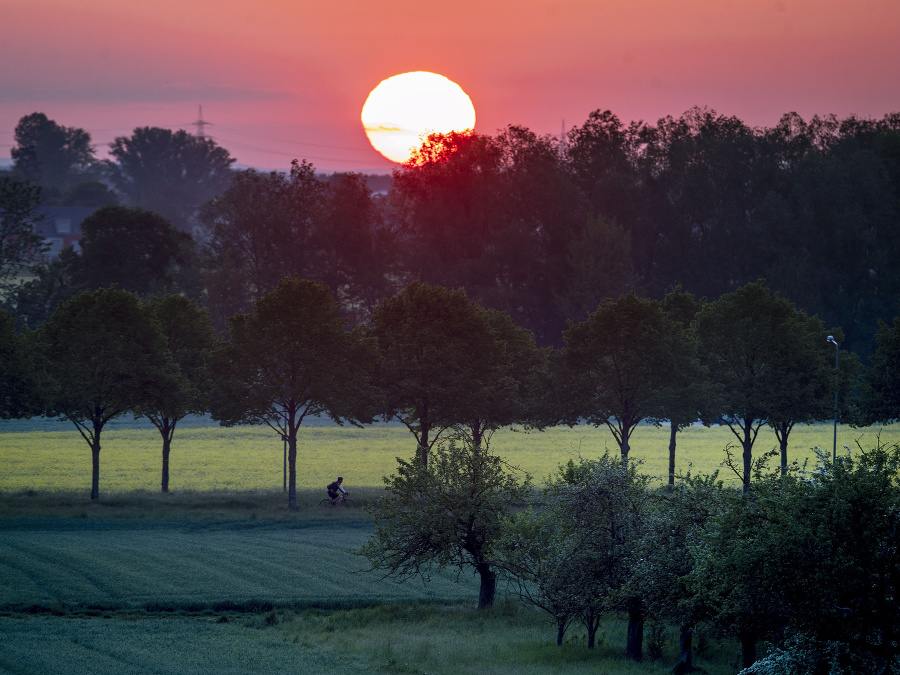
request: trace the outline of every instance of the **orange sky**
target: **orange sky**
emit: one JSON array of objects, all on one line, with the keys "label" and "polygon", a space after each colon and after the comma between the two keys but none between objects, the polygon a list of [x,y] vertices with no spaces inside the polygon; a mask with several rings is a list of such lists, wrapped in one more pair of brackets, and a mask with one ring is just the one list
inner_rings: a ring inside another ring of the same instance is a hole
[{"label": "orange sky", "polygon": [[393,165],[369,146],[358,116],[368,93],[380,80],[402,72],[426,69],[446,76],[466,90],[476,107],[478,132],[492,133],[512,122],[542,133],[559,134],[562,127],[582,124],[593,109],[610,109],[626,122],[680,114],[693,105],[705,105],[755,125],[773,125],[783,113],[880,116],[900,110],[900,1],[891,0],[459,0],[455,2],[330,0],[155,0],[150,4],[115,0],[0,0],[0,156],[8,158],[17,119],[38,110],[65,126],[78,126],[90,132],[102,158],[111,139],[145,125],[193,130],[201,104],[208,132],[242,164],[284,170],[292,158],[309,159],[320,170],[388,171]]}]

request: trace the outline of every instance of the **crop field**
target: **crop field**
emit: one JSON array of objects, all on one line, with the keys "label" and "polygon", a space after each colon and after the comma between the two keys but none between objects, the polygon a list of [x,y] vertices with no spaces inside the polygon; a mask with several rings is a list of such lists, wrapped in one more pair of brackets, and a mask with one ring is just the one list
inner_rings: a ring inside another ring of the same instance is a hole
[{"label": "crop field", "polygon": [[[222,490],[252,491],[277,489],[283,486],[283,442],[269,427],[208,427],[179,428],[174,437],[170,461],[170,489],[195,491]],[[366,427],[311,426],[302,428],[298,437],[297,489],[322,487],[341,474],[347,486],[382,486],[382,477],[395,471],[397,457],[410,458],[415,452],[413,436],[403,427],[376,426]],[[60,431],[0,432],[0,494],[26,490],[90,490],[91,461],[89,447],[75,429],[62,427]],[[556,427],[542,432],[503,429],[494,435],[490,446],[513,466],[529,473],[539,485],[569,458],[601,456],[604,452],[619,453],[614,439],[606,427]],[[102,434],[100,460],[100,494],[159,489],[161,466],[161,439],[155,429],[114,428]],[[711,472],[719,469],[725,457],[724,448],[737,442],[727,427],[694,426],[679,433],[676,456],[676,472]],[[643,472],[664,481],[668,471],[668,427],[640,426],[632,437],[631,459],[641,462]],[[825,424],[796,427],[790,438],[789,459],[801,462],[812,457],[813,446],[831,449],[833,426]],[[838,450],[844,454],[843,444],[855,451],[875,447],[880,433],[881,443],[893,444],[900,441],[900,425],[862,429],[838,427]],[[763,428],[754,448],[756,458],[778,446],[772,430]],[[738,481],[727,469],[720,476],[727,481]]]},{"label": "crop field", "polygon": [[[0,672],[93,674],[146,673],[308,673],[342,669],[364,673],[533,675],[556,673],[668,673],[676,659],[677,635],[669,635],[661,657],[638,665],[624,660],[624,624],[613,620],[603,626],[596,650],[586,650],[583,632],[574,626],[563,648],[555,646],[555,627],[544,617],[501,592],[495,608],[481,613],[474,609],[478,586],[471,574],[436,573],[426,586],[417,580],[398,584],[367,571],[365,560],[353,554],[371,532],[371,522],[357,511],[326,517],[301,511],[288,518],[196,518],[154,520],[94,518],[0,518]],[[695,660],[710,673],[728,673],[737,647],[712,641]]]}]

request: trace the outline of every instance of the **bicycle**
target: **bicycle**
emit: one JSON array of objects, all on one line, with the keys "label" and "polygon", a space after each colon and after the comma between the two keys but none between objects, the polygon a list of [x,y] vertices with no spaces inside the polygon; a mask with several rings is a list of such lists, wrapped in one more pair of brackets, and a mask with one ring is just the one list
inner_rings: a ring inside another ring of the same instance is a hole
[{"label": "bicycle", "polygon": [[355,508],[355,505],[353,501],[346,497],[346,495],[341,495],[335,503],[332,502],[331,498],[325,498],[320,501],[318,505],[321,508],[333,508],[338,507]]}]

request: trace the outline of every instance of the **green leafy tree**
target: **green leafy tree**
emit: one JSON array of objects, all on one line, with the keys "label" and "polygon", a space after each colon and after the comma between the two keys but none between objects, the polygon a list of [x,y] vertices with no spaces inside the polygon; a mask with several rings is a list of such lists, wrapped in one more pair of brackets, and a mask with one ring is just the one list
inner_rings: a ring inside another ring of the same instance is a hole
[{"label": "green leafy tree", "polygon": [[745,286],[703,307],[696,317],[695,326],[718,413],[742,447],[742,466],[731,466],[742,481],[744,492],[749,491],[753,468],[752,449],[760,428],[767,423],[775,427],[786,453],[788,435],[796,423],[829,418],[831,409],[826,402],[834,396],[833,375],[826,333],[817,319],[811,319],[760,281]]},{"label": "green leafy tree", "polygon": [[298,429],[307,415],[327,414],[335,423],[371,421],[376,400],[369,381],[376,356],[375,347],[360,328],[349,333],[339,305],[324,284],[289,276],[257,301],[253,313],[234,315],[229,321],[230,337],[217,360],[217,392],[210,405],[213,417],[226,425],[243,424],[266,424],[288,442],[288,506],[296,509],[296,466]]},{"label": "green leafy tree", "polygon": [[135,128],[131,137],[117,137],[110,145],[110,154],[115,162],[107,162],[107,171],[116,189],[127,198],[129,204],[161,214],[181,230],[190,230],[193,225],[196,212],[200,206],[225,190],[232,178],[231,166],[235,161],[225,149],[220,147],[211,139],[190,135],[185,130],[174,131],[153,127]]},{"label": "green leafy tree", "polygon": [[625,611],[629,618],[626,652],[631,659],[642,660],[644,609],[640,594],[630,580],[640,561],[634,554],[638,549],[649,494],[646,489],[648,478],[638,475],[636,464],[627,465],[607,454],[597,460],[568,461],[546,486],[540,510],[520,512],[504,520],[501,536],[495,541],[492,554],[498,567],[511,577],[520,597],[546,612],[554,619],[557,629],[557,644],[561,646],[567,627],[574,621],[581,621],[587,630],[589,648],[593,648],[600,622],[606,614]]},{"label": "green leafy tree", "polygon": [[377,338],[380,354],[378,381],[383,394],[384,416],[401,421],[415,437],[423,464],[427,463],[429,449],[446,430],[459,425],[467,427],[476,446],[480,445],[484,435],[499,427],[529,419],[545,357],[535,346],[531,333],[515,325],[506,313],[485,309],[470,299],[463,290],[452,291],[418,282],[409,283],[397,296],[383,300],[375,309],[371,322],[372,334]]},{"label": "green leafy tree", "polygon": [[717,473],[709,476],[687,474],[667,489],[652,494],[648,500],[643,532],[635,549],[633,573],[628,582],[631,592],[641,597],[649,619],[680,626],[679,661],[676,672],[683,673],[693,672],[692,649],[694,626],[703,615],[693,606],[694,591],[687,582],[696,562],[694,553],[712,518],[720,514],[731,493],[725,491]]},{"label": "green leafy tree", "polygon": [[558,477],[548,488],[548,495],[558,503],[559,513],[578,545],[579,575],[575,577],[579,614],[592,642],[602,616],[611,611],[624,611],[628,618],[626,642],[626,657],[641,661],[645,610],[642,598],[628,583],[637,562],[633,554],[642,535],[648,498],[647,485],[650,479],[637,473],[637,465],[605,455],[597,460],[582,460],[577,463],[571,461],[560,469]]},{"label": "green leafy tree", "polygon": [[679,285],[664,296],[661,306],[668,316],[687,331],[686,336],[691,346],[690,357],[678,362],[670,374],[670,389],[672,396],[667,397],[664,403],[664,415],[669,421],[669,483],[670,489],[675,486],[677,437],[679,431],[708,416],[703,412],[708,408],[710,395],[706,370],[699,357],[699,348],[695,333],[691,329],[691,323],[705,300],[699,301]]},{"label": "green leafy tree", "polygon": [[486,447],[477,447],[467,438],[455,436],[447,443],[434,446],[427,466],[415,457],[408,461],[398,459],[397,473],[383,479],[389,494],[367,509],[375,518],[375,533],[360,551],[376,569],[403,580],[419,577],[427,581],[431,570],[474,568],[480,579],[478,609],[493,605],[497,578],[491,553],[492,543],[500,536],[501,524],[513,506],[523,504],[529,492],[529,478],[521,481],[507,471],[506,463]]},{"label": "green leafy tree", "polygon": [[28,181],[57,192],[67,189],[84,178],[86,172],[96,163],[90,135],[82,129],[62,126],[51,120],[43,113],[35,112],[20,119],[14,131],[16,144],[11,151],[15,170]]},{"label": "green leafy tree", "polygon": [[[785,478],[771,474],[764,480],[758,481],[751,496],[730,490],[721,504],[721,510],[701,533],[702,544],[694,548],[695,559],[688,582],[693,612],[722,631],[737,638],[742,645],[742,668],[748,668],[756,661],[758,640],[776,638],[791,622],[791,586],[802,583],[796,567],[804,564],[803,530],[810,525],[795,519],[790,506],[805,486],[791,476]],[[816,592],[823,593],[821,586]]]},{"label": "green leafy tree", "polygon": [[36,332],[49,380],[42,393],[44,415],[71,421],[91,448],[92,464],[91,500],[99,499],[101,432],[110,420],[137,409],[148,400],[159,399],[178,386],[178,371],[160,329],[141,308],[137,296],[113,287],[94,291],[86,291],[60,304],[49,321],[41,325]]},{"label": "green leafy tree", "polygon": [[[579,618],[579,609],[585,588],[577,586],[581,580],[581,572],[585,569],[582,550],[568,532],[556,509],[543,508],[538,510],[530,509],[513,514],[502,522],[501,534],[493,544],[491,556],[496,565],[512,582],[514,590],[522,600],[545,612],[552,618],[557,630],[557,645],[562,646],[567,628]],[[589,632],[589,647],[594,646],[595,632]]]},{"label": "green leafy tree", "polygon": [[10,419],[27,418],[40,413],[39,386],[36,378],[40,375],[37,370],[30,335],[17,332],[15,318],[0,308],[0,419]]},{"label": "green leafy tree", "polygon": [[237,173],[227,189],[203,206],[199,214],[209,259],[207,277],[211,308],[218,323],[237,311],[247,312],[262,295],[272,290],[283,277],[297,273],[301,278],[315,279],[313,242],[322,218],[325,185],[317,179],[313,165],[294,161],[289,175],[276,172],[264,174],[251,169]]},{"label": "green leafy tree", "polygon": [[865,375],[865,384],[861,407],[862,415],[866,423],[879,422],[888,424],[900,420],[900,317],[896,317],[890,326],[883,321],[879,321],[879,330],[875,336],[878,346],[871,360],[872,364]]},{"label": "green leafy tree", "polygon": [[62,250],[57,258],[46,261],[33,267],[31,278],[12,289],[6,299],[6,304],[10,311],[25,325],[34,328],[50,319],[60,302],[64,301],[85,290],[89,290],[83,277],[81,255],[71,247],[67,247]]},{"label": "green leafy tree", "polygon": [[607,425],[619,446],[623,462],[627,463],[630,449],[629,441],[635,427],[644,420],[667,419],[666,405],[679,395],[682,384],[672,374],[684,371],[694,356],[693,346],[684,328],[668,316],[659,302],[640,298],[632,292],[617,300],[604,301],[584,322],[571,324],[564,334],[565,346],[561,353],[568,390],[561,395],[569,407],[561,419],[571,425],[583,419],[596,426]]},{"label": "green leafy tree", "polygon": [[169,492],[169,461],[172,443],[177,423],[189,414],[202,414],[209,409],[209,397],[212,386],[212,358],[219,345],[219,341],[213,329],[209,314],[200,308],[191,300],[181,295],[167,294],[161,297],[153,297],[145,301],[144,309],[152,317],[165,338],[167,346],[179,370],[179,377],[172,388],[162,393],[162,398],[146,401],[135,411],[148,418],[158,430],[162,438],[161,492]]},{"label": "green leafy tree", "polygon": [[0,287],[8,285],[37,261],[49,247],[42,236],[35,232],[35,225],[43,218],[35,212],[40,202],[40,188],[25,182],[16,181],[4,175],[0,180]]},{"label": "green leafy tree", "polygon": [[81,251],[79,270],[83,285],[90,289],[101,288],[113,284],[142,296],[165,291],[199,293],[191,277],[196,263],[193,238],[189,234],[179,231],[161,215],[138,208],[119,206],[106,206],[88,216],[81,224],[82,238],[79,243]]}]

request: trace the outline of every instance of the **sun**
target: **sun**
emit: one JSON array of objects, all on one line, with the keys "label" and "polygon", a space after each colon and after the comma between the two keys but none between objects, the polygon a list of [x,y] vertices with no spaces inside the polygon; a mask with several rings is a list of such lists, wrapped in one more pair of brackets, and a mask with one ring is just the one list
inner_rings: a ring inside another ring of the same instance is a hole
[{"label": "sun", "polygon": [[475,129],[475,109],[470,99],[460,86],[443,76],[429,72],[417,71],[396,75],[383,81],[371,91],[362,109],[361,118],[367,136],[374,149],[391,161],[403,163],[409,160],[413,150],[420,146],[424,137],[431,133],[445,133]]}]

